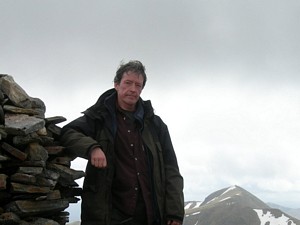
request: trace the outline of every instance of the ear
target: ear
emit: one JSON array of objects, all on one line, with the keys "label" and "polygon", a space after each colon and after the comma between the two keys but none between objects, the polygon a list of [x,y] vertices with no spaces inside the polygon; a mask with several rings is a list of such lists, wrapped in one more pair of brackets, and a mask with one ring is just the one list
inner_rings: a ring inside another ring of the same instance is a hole
[{"label": "ear", "polygon": [[119,86],[117,83],[114,83],[114,87],[117,91]]}]

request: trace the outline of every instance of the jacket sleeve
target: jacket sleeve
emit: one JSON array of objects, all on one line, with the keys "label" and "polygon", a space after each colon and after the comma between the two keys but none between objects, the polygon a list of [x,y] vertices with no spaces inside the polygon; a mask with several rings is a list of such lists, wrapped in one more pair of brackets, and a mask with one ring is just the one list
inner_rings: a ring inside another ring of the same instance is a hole
[{"label": "jacket sleeve", "polygon": [[95,139],[96,125],[95,121],[85,115],[83,116],[78,118],[68,124],[62,128],[61,136],[60,137],[60,141],[63,146],[66,147],[66,151],[71,155],[77,157],[88,159],[89,155],[89,150],[95,146],[99,146],[99,145]]},{"label": "jacket sleeve", "polygon": [[166,215],[167,219],[173,219],[183,221],[184,215],[184,196],[183,191],[184,185],[183,178],[180,173],[175,152],[173,146],[167,125],[160,119],[159,136],[160,141],[162,148],[163,157],[166,180],[165,186],[166,194]]}]

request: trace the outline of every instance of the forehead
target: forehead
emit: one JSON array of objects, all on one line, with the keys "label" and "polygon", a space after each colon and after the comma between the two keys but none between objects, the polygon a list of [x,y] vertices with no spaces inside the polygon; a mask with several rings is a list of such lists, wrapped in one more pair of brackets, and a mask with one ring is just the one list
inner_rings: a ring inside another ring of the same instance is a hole
[{"label": "forehead", "polygon": [[123,75],[122,80],[131,80],[136,82],[140,82],[143,83],[144,79],[142,75],[139,73],[132,71],[127,71],[129,72],[125,72]]}]

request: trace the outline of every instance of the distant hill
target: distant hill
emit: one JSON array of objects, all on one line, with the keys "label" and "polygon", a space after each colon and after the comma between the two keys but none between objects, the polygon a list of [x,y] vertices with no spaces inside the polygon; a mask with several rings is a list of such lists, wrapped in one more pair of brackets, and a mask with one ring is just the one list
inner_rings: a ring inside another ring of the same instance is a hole
[{"label": "distant hill", "polygon": [[300,221],[284,212],[279,209],[272,208],[249,192],[238,186],[234,186],[222,189],[211,194],[202,202],[186,202],[185,208],[186,216],[185,215],[184,225],[235,225],[276,225],[300,225]]}]

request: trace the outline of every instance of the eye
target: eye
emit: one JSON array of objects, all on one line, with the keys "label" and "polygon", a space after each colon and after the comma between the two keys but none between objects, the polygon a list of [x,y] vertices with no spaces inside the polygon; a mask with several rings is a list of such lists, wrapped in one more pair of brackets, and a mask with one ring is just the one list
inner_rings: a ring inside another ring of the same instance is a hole
[{"label": "eye", "polygon": [[142,88],[142,84],[138,83],[135,84],[136,88],[138,88],[140,91]]}]

